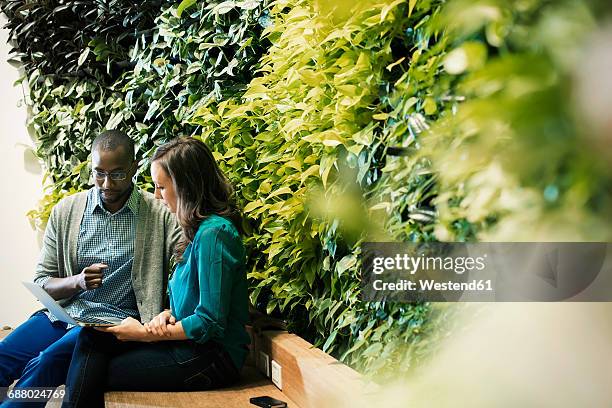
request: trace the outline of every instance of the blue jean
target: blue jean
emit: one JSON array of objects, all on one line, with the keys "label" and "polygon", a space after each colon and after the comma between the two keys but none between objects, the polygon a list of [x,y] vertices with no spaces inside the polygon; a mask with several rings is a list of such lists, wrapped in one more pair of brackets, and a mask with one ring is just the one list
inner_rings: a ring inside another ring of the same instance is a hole
[{"label": "blue jean", "polygon": [[[18,378],[15,388],[36,387],[56,387],[65,383],[66,376],[80,327],[66,330],[66,323],[60,322],[51,322],[43,312],[37,312],[7,336],[0,344],[0,387],[8,387]],[[17,406],[22,407],[44,407],[45,402],[27,403],[6,400],[0,406],[4,408]]]},{"label": "blue jean", "polygon": [[66,394],[62,408],[75,407],[95,408],[104,406],[104,390],[156,391],[193,391],[224,387],[230,385],[238,380],[240,375],[229,355],[220,344],[210,341],[204,344],[198,344],[191,340],[175,341],[162,341],[153,343],[133,342],[121,342],[111,334],[85,328],[79,334],[66,381]]}]

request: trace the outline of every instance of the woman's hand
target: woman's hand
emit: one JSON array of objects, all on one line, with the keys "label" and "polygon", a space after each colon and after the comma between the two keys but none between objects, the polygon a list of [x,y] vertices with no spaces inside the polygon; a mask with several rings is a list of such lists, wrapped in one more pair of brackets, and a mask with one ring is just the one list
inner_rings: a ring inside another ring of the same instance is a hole
[{"label": "woman's hand", "polygon": [[155,317],[148,323],[147,322],[144,326],[147,332],[156,336],[165,337],[171,336],[170,329],[166,326],[176,324],[176,317],[172,316],[171,311],[165,310]]},{"label": "woman's hand", "polygon": [[154,338],[139,321],[131,317],[128,317],[122,321],[120,325],[104,328],[96,328],[96,330],[107,332],[113,334],[118,340],[125,341],[134,341],[149,342],[154,340]]}]

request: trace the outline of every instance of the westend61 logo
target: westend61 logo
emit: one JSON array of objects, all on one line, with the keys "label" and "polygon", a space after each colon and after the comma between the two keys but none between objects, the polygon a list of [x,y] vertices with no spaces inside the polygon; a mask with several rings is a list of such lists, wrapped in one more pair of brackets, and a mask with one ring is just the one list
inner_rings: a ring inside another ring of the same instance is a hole
[{"label": "westend61 logo", "polygon": [[612,301],[612,258],[605,262],[612,246],[607,243],[385,243],[363,243],[362,248],[362,299],[372,301],[401,301],[405,302],[428,301]]}]

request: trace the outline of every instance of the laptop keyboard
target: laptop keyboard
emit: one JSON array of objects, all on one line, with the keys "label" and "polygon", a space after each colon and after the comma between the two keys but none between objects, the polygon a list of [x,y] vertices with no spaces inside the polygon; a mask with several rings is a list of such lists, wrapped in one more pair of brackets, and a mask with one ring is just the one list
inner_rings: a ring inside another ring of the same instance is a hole
[{"label": "laptop keyboard", "polygon": [[114,323],[107,320],[102,319],[94,317],[88,316],[89,317],[78,318],[80,319],[75,319],[76,321],[84,323],[88,323],[105,324]]}]

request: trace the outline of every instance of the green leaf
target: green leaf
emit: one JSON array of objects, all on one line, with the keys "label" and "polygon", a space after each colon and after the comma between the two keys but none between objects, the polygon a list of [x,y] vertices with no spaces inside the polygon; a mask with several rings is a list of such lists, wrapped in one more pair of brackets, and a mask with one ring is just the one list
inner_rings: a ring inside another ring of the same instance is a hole
[{"label": "green leaf", "polygon": [[384,6],[381,11],[380,20],[381,23],[386,20],[387,17],[391,10],[396,7],[396,6],[405,2],[405,0],[395,0],[395,1],[389,4]]},{"label": "green leaf", "polygon": [[257,200],[258,201],[253,201],[249,203],[244,207],[243,211],[246,213],[248,213],[252,211],[257,208],[261,207],[263,204],[261,201]]},{"label": "green leaf", "polygon": [[418,0],[409,0],[409,7],[408,16],[411,17],[412,15],[412,13],[416,5],[417,1]]},{"label": "green leaf", "polygon": [[216,13],[220,15],[225,14],[229,12],[238,5],[236,3],[235,1],[225,1],[219,4],[212,10]]},{"label": "green leaf", "polygon": [[268,302],[266,309],[266,313],[269,315],[273,312],[276,307],[277,307],[278,303],[276,299],[272,299],[272,300]]},{"label": "green leaf", "polygon": [[336,268],[338,275],[340,275],[347,270],[351,268],[356,264],[357,260],[355,256],[351,254],[346,256],[345,256],[337,263]]},{"label": "green leaf", "polygon": [[271,198],[284,194],[293,194],[293,191],[288,187],[282,187],[268,195],[267,199]]},{"label": "green leaf", "polygon": [[260,6],[261,2],[258,0],[244,0],[246,1],[241,1],[236,4],[238,7],[244,10],[252,10]]},{"label": "green leaf", "polygon": [[123,119],[123,115],[121,111],[118,111],[113,114],[109,119],[106,125],[105,124],[105,129],[110,130],[114,129],[120,124]]},{"label": "green leaf", "polygon": [[182,0],[178,7],[177,8],[176,13],[177,17],[181,18],[183,12],[189,8],[196,4],[196,0]]},{"label": "green leaf", "polygon": [[432,115],[436,113],[437,111],[437,107],[436,103],[434,99],[430,97],[429,97],[425,99],[423,107],[424,110],[427,115]]},{"label": "green leaf", "polygon": [[85,47],[85,48],[78,58],[77,66],[81,67],[86,60],[90,52],[90,48],[89,47]]},{"label": "green leaf", "polygon": [[338,331],[337,329],[333,331],[327,339],[322,348],[322,349],[325,353],[332,345],[337,335]]}]

